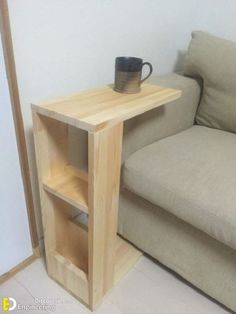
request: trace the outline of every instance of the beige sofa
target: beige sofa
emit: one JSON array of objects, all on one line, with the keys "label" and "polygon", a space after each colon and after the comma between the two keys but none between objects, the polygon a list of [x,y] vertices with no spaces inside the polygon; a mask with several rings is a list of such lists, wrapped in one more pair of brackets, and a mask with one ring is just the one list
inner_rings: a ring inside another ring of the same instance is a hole
[{"label": "beige sofa", "polygon": [[236,43],[217,38],[202,32],[194,32],[186,59],[184,75],[172,74],[151,80],[160,85],[178,88],[184,92],[181,99],[130,120],[125,124],[121,197],[120,195],[119,233],[142,250],[173,270],[194,285],[229,308],[236,312],[236,117]]}]

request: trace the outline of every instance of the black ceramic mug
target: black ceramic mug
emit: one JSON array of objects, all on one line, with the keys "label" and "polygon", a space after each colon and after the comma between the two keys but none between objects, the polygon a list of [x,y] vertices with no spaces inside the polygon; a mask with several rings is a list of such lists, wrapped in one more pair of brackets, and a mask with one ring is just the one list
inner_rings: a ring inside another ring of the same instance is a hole
[{"label": "black ceramic mug", "polygon": [[[125,93],[136,93],[140,91],[140,85],[151,75],[153,70],[152,65],[148,62],[143,62],[142,58],[130,57],[117,57],[115,61],[115,75],[114,90],[118,92]],[[143,79],[142,78],[142,70],[144,65],[148,65],[150,70],[148,75]]]}]

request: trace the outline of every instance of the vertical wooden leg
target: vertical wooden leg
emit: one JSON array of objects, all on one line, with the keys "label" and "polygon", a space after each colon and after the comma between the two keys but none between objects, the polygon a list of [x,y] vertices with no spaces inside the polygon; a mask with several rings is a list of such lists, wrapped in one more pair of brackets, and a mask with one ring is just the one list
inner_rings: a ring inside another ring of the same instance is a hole
[{"label": "vertical wooden leg", "polygon": [[92,309],[98,304],[108,289],[112,287],[114,280],[115,250],[116,246],[117,236],[118,207],[119,193],[121,157],[123,129],[123,123],[96,133],[89,133],[89,274],[89,304]]}]

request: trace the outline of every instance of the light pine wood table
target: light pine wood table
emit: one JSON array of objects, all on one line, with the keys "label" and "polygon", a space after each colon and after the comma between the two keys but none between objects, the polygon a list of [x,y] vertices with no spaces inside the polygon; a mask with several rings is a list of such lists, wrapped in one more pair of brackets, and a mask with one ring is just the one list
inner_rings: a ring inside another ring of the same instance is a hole
[{"label": "light pine wood table", "polygon": [[[123,122],[133,117],[177,99],[181,96],[182,91],[148,84],[144,84],[140,93],[134,94],[121,94],[113,91],[111,86],[92,89],[38,104],[32,105],[35,144],[44,232],[48,274],[70,292],[91,309],[95,308],[101,301],[106,292],[132,268],[142,253],[117,235],[118,208],[123,130]],[[88,171],[84,171],[70,165],[68,154],[68,131],[69,125],[87,131],[88,139]]]}]

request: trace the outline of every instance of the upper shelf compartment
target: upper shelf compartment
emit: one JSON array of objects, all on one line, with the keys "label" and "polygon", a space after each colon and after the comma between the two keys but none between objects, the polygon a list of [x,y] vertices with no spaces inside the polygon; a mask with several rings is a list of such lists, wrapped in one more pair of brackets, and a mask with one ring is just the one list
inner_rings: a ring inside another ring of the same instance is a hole
[{"label": "upper shelf compartment", "polygon": [[[76,139],[70,143],[70,127],[66,124],[56,120],[36,113],[33,117],[36,121],[37,131],[35,134],[38,144],[36,148],[38,157],[37,161],[40,175],[44,190],[54,195],[88,214],[88,175],[86,170],[80,170],[82,169],[86,169],[86,166],[81,168],[80,164],[76,165],[72,159],[71,152],[76,147],[80,145],[80,142],[83,142],[83,150],[88,150],[84,136],[78,133]],[[87,159],[82,162],[86,163]],[[85,153],[85,160],[87,157]],[[77,159],[75,155],[74,159]]]},{"label": "upper shelf compartment", "polygon": [[73,95],[56,99],[52,101],[42,103],[38,105],[32,105],[32,110],[41,114],[55,119],[81,129],[91,132],[95,132],[114,125],[118,123],[126,120],[174,100],[180,97],[182,91],[149,84],[143,84],[140,93],[132,94],[124,94],[115,92],[110,84],[104,87],[87,90],[85,90]]}]

